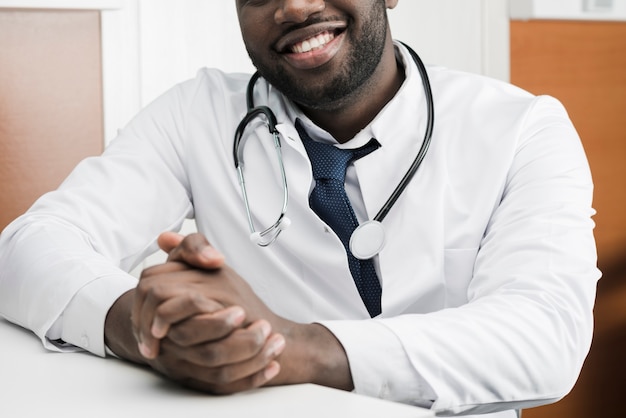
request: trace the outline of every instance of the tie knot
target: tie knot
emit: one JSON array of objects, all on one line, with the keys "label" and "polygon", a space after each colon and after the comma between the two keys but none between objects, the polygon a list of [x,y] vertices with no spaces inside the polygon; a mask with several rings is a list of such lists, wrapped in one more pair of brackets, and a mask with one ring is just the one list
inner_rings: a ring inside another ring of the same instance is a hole
[{"label": "tie knot", "polygon": [[347,166],[352,162],[368,154],[378,148],[378,143],[374,138],[365,145],[359,148],[353,149],[344,149],[338,148],[332,144],[321,143],[313,140],[309,137],[301,122],[297,119],[296,124],[296,128],[302,140],[312,165],[313,175],[314,179],[333,179],[344,183]]}]

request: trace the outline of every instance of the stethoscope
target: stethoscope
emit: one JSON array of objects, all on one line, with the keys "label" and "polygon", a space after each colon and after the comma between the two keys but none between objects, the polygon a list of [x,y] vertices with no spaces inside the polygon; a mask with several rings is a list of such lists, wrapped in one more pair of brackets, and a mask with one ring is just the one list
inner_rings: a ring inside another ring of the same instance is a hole
[{"label": "stethoscope", "polygon": [[[291,222],[286,216],[288,201],[288,188],[281,148],[280,134],[276,128],[277,123],[276,116],[268,106],[255,106],[253,100],[254,85],[260,76],[257,71],[251,78],[247,86],[246,97],[248,111],[239,124],[235,132],[233,152],[234,161],[238,174],[250,231],[250,237],[251,241],[263,247],[269,246],[277,239],[281,232],[289,226]],[[241,140],[247,125],[258,117],[264,117],[269,131],[273,138],[282,182],[283,194],[282,209],[276,221],[270,226],[261,231],[256,230],[252,216],[243,173],[243,153],[241,145]],[[388,199],[373,219],[365,222],[358,226],[352,234],[350,241],[350,250],[355,257],[363,260],[372,258],[380,252],[384,246],[386,241],[385,232],[382,222],[414,176],[424,159],[429,147],[433,133],[434,121],[434,105],[431,87],[425,67],[422,61],[415,51],[403,43],[417,65],[424,88],[427,107],[427,121],[424,139],[416,157],[407,171]]]}]

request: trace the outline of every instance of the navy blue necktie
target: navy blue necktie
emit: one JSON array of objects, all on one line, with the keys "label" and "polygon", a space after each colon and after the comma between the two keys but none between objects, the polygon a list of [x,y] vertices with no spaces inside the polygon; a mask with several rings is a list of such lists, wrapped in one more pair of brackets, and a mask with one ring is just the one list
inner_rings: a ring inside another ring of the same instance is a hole
[{"label": "navy blue necktie", "polygon": [[328,224],[338,236],[343,244],[346,251],[350,270],[360,295],[371,317],[375,317],[381,313],[381,288],[372,259],[366,260],[359,260],[352,255],[349,246],[350,237],[358,225],[358,222],[344,188],[347,165],[373,151],[380,145],[374,139],[359,149],[340,149],[331,144],[326,144],[313,141],[306,132],[301,122],[297,119],[296,128],[302,140],[312,165],[313,174],[316,184],[309,198],[310,206],[324,222]]}]

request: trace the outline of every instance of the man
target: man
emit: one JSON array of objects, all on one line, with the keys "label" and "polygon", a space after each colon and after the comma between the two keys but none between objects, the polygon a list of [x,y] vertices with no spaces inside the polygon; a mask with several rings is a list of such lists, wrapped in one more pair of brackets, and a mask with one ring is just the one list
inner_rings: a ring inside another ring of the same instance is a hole
[{"label": "man", "polygon": [[[207,70],[164,95],[137,116],[102,156],[82,162],[59,190],[40,199],[30,211],[2,232],[0,263],[0,305],[4,316],[35,331],[50,349],[83,348],[103,356],[105,348],[121,357],[148,365],[185,385],[215,393],[237,392],[264,385],[310,382],[433,408],[441,412],[511,417],[515,409],[558,400],[572,388],[590,345],[597,272],[591,206],[592,181],[580,141],[560,103],[548,97],[535,97],[503,83],[439,68],[428,68],[437,114],[432,144],[422,165],[383,222],[387,237],[384,247],[370,261],[379,290],[362,292],[349,245],[326,217],[312,209],[317,186],[310,143],[333,144],[334,148],[355,149],[375,141],[374,150],[349,162],[344,187],[359,223],[375,217],[418,153],[429,121],[422,76],[406,47],[392,41],[385,11],[398,1],[366,0],[237,0],[237,9],[245,45],[262,78],[254,87],[254,104],[270,107],[276,114],[289,190],[288,214],[292,223],[271,246],[263,247],[249,241],[248,225],[232,157],[233,134],[246,108],[246,77]],[[264,125],[246,129],[246,179],[255,223],[270,224],[283,194],[273,146]],[[155,249],[157,244],[169,254],[169,262],[144,270],[139,283],[125,273]],[[173,233],[187,216],[195,218],[200,234],[183,237]]]}]

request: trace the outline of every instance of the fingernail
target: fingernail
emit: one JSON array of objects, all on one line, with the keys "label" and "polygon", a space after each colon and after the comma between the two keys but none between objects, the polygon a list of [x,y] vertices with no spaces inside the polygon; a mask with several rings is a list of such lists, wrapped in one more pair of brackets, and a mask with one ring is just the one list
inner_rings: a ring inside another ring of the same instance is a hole
[{"label": "fingernail", "polygon": [[234,307],[236,308],[232,308],[227,317],[227,322],[232,326],[238,326],[242,324],[245,318],[245,312],[242,308]]},{"label": "fingernail", "polygon": [[138,343],[138,348],[142,356],[146,358],[150,358],[152,357],[152,353],[150,349],[145,343],[141,342]]},{"label": "fingernail", "polygon": [[280,355],[283,351],[285,347],[285,340],[283,336],[279,334],[278,334],[273,337],[271,343],[270,341],[268,353],[270,357],[274,357]]},{"label": "fingernail", "polygon": [[204,258],[209,261],[213,261],[222,256],[221,255],[221,254],[211,246],[207,246],[202,249],[200,255]]},{"label": "fingernail", "polygon": [[268,322],[262,321],[260,327],[261,325],[261,330],[264,341],[270,334],[271,332],[271,326]]},{"label": "fingernail", "polygon": [[267,381],[271,380],[272,379],[277,376],[280,370],[280,366],[276,361],[272,361],[265,369],[264,372],[264,376]]},{"label": "fingernail", "polygon": [[157,316],[153,322],[151,329],[151,334],[156,338],[161,338],[165,336],[166,334],[166,330],[164,322],[158,317]]}]

